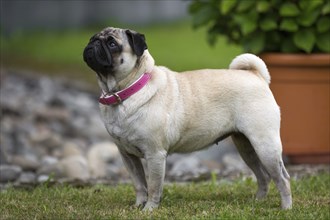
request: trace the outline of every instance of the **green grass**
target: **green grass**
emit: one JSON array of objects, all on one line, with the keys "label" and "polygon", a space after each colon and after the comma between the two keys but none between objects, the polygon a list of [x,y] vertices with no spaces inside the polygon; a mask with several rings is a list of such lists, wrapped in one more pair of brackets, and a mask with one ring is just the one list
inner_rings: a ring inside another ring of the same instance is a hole
[{"label": "green grass", "polygon": [[0,207],[1,219],[300,219],[330,219],[330,177],[328,173],[292,182],[293,202],[293,209],[285,211],[280,209],[280,198],[272,183],[268,197],[262,201],[256,201],[253,196],[256,189],[256,183],[250,179],[244,180],[237,180],[232,183],[217,183],[213,182],[195,183],[189,183],[184,185],[172,184],[165,186],[162,203],[160,208],[151,213],[146,213],[131,207],[134,202],[134,194],[132,185],[120,185],[112,187],[100,185],[82,188],[74,188],[70,186],[60,186],[54,187],[40,186],[30,191],[26,190],[10,189],[0,193]]},{"label": "green grass", "polygon": [[[88,30],[54,31],[17,32],[9,37],[2,36],[0,45],[2,65],[9,68],[17,68],[30,69],[49,73],[67,75],[88,81],[94,76],[83,61],[82,56],[82,52],[89,39],[94,33],[98,32],[102,28],[94,28]],[[157,65],[163,65],[177,71],[204,68],[227,68],[231,60],[242,51],[240,48],[233,46],[227,44],[224,39],[220,38],[218,44],[214,47],[209,46],[206,41],[206,34],[205,29],[193,30],[190,23],[186,21],[170,24],[161,24],[144,27],[129,27],[145,34],[149,50],[155,59]]]}]

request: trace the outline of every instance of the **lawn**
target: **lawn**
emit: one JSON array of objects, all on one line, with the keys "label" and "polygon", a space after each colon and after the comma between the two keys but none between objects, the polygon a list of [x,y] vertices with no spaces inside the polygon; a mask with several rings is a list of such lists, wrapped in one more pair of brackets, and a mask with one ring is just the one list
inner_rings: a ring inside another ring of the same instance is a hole
[{"label": "lawn", "polygon": [[254,194],[257,184],[251,179],[239,179],[232,182],[221,181],[217,182],[212,181],[199,183],[175,184],[167,184],[164,190],[162,203],[160,208],[151,213],[146,213],[131,207],[134,202],[134,194],[132,185],[128,184],[113,186],[96,185],[92,187],[76,188],[69,186],[46,187],[47,185],[40,186],[32,190],[20,190],[11,188],[0,193],[0,207],[1,219],[291,219],[330,219],[330,175],[327,173],[292,181],[293,203],[293,209],[285,211],[280,209],[280,198],[272,183],[268,197],[262,201],[255,201]]},{"label": "lawn", "polygon": [[[50,74],[70,76],[70,78],[81,79],[87,81],[93,80],[94,76],[83,61],[82,56],[83,50],[91,36],[103,28],[103,27],[78,30],[56,31],[44,31],[18,32],[6,37],[2,36],[0,45],[2,66],[9,68],[18,68],[43,72]],[[190,22],[184,21],[170,24],[163,24],[141,27],[129,27],[145,34],[149,50],[155,59],[157,65],[164,65],[177,71],[204,68],[227,68],[231,60],[242,51],[240,48],[232,45],[228,45],[223,38],[219,38],[218,43],[214,48],[207,44],[205,29],[193,30]],[[119,27],[126,27],[124,24]]]}]

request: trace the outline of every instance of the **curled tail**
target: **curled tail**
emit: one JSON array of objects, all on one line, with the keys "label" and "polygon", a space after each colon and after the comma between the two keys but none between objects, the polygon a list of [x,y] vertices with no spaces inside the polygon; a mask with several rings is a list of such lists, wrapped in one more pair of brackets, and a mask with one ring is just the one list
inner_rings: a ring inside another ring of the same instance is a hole
[{"label": "curled tail", "polygon": [[271,78],[267,68],[263,60],[261,59],[257,56],[252,54],[247,53],[239,55],[235,58],[234,58],[229,67],[231,69],[244,70],[248,70],[255,71],[269,84],[270,84],[270,80]]}]

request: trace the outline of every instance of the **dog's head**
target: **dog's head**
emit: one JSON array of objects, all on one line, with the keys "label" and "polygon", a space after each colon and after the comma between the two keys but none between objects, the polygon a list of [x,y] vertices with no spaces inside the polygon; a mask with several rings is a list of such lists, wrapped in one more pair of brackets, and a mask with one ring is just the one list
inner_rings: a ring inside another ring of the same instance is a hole
[{"label": "dog's head", "polygon": [[84,50],[83,55],[84,60],[90,68],[94,70],[95,72],[104,76],[110,74],[114,75],[119,74],[126,74],[132,71],[136,64],[139,59],[147,48],[147,47],[144,35],[131,30],[108,27],[104,29],[99,33],[95,34],[90,40],[88,44]]}]

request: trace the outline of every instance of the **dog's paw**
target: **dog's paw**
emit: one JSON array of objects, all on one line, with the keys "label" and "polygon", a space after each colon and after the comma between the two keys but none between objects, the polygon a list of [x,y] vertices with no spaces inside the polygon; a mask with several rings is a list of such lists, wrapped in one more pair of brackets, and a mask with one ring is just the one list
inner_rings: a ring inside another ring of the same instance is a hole
[{"label": "dog's paw", "polygon": [[256,200],[264,200],[266,198],[268,191],[266,190],[262,190],[260,188],[256,194]]},{"label": "dog's paw", "polygon": [[146,192],[145,194],[138,194],[136,198],[136,201],[134,207],[139,209],[143,209],[147,202],[147,198],[148,199]]},{"label": "dog's paw", "polygon": [[282,199],[281,206],[283,210],[287,210],[292,209],[292,198],[290,194],[289,196],[287,196],[283,198]]},{"label": "dog's paw", "polygon": [[159,204],[157,204],[153,202],[147,202],[145,206],[142,211],[146,212],[150,212],[157,208],[158,208]]},{"label": "dog's paw", "polygon": [[134,208],[141,209],[143,209],[145,207],[146,203],[146,201],[142,201],[140,202],[136,202],[134,206]]}]

